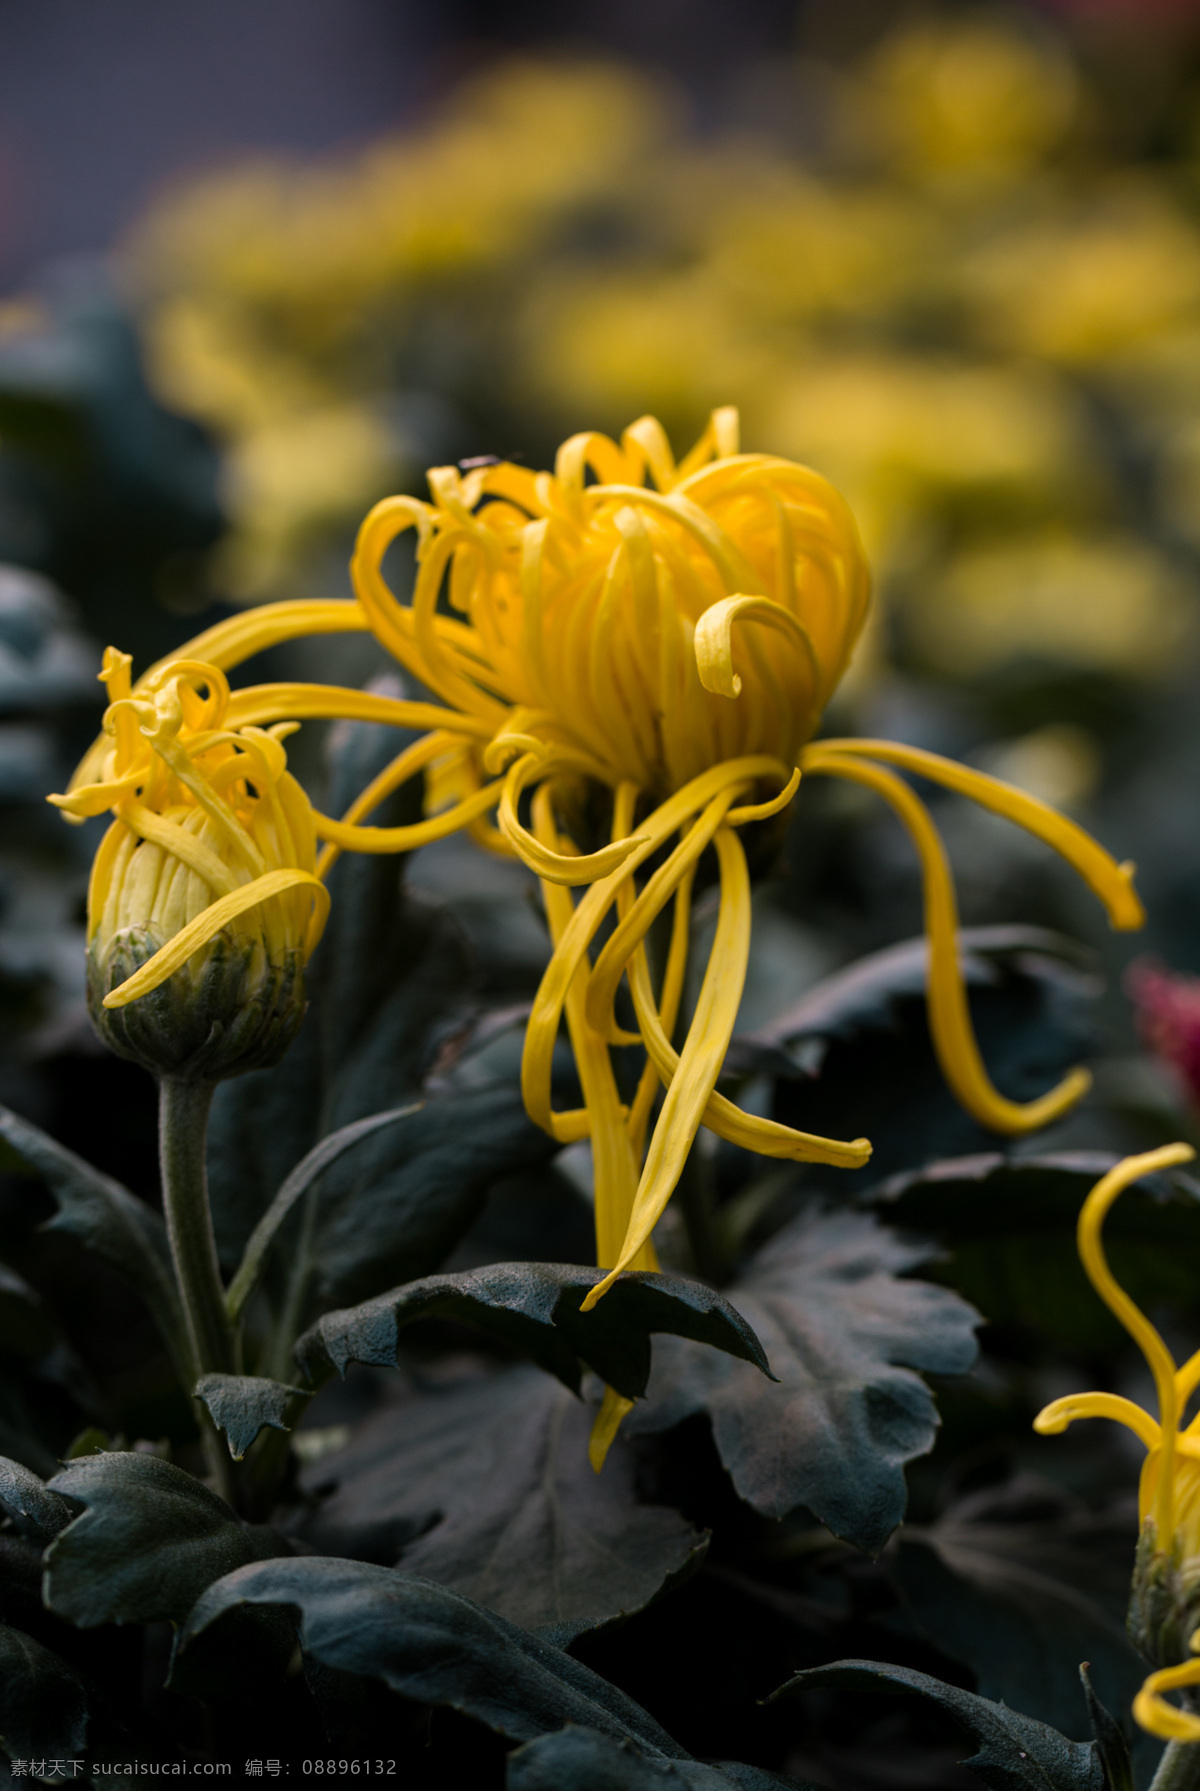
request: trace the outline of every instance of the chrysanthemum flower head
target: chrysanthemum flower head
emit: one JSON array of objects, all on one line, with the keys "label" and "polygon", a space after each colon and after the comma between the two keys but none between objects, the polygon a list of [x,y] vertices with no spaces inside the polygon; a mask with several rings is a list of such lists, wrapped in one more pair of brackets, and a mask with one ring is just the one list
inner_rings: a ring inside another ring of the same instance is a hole
[{"label": "chrysanthemum flower head", "polygon": [[[1077,826],[1021,791],[928,753],[875,740],[813,740],[825,705],[843,674],[867,611],[869,580],[856,526],[842,498],[819,474],[777,456],[740,453],[735,411],[716,411],[697,446],[677,465],[659,423],[642,417],[616,442],[598,434],[575,435],[560,449],[553,474],[489,460],[428,473],[431,501],[399,496],[378,504],[363,523],[352,562],[355,603],[283,602],[212,628],[186,651],[224,669],[289,636],[368,628],[440,702],[405,701],[310,684],[261,685],[230,697],[227,725],[243,728],[315,716],[351,716],[425,730],[338,819],[315,815],[321,876],[341,851],[400,852],[465,828],[484,846],[518,857],[539,876],[554,948],[527,1025],[521,1085],[529,1115],[561,1143],[590,1139],[595,1173],[597,1260],[607,1272],[584,1301],[592,1307],[622,1270],[655,1268],[652,1234],[701,1124],[735,1144],[777,1158],[861,1167],[870,1143],[813,1137],[737,1108],[717,1087],[744,985],[750,942],[750,878],[741,830],[786,809],[803,775],[837,776],[870,788],[892,806],[915,844],[925,877],[931,1031],[945,1075],[961,1101],[985,1126],[1023,1133],[1061,1114],[1089,1084],[1082,1069],[1026,1105],[1008,1099],[991,1086],[974,1037],[957,955],[955,894],[945,853],[927,808],[893,765],[967,795],[1024,826],[1068,858],[1122,928],[1142,923],[1131,875]],[[687,966],[692,885],[703,858],[719,879],[718,925],[685,1036],[675,1039]],[[387,794],[418,772],[426,775],[427,819],[409,827],[375,828],[366,819]],[[584,1104],[567,1112],[551,1106],[551,1060],[564,1023],[574,1049]],[[388,547],[406,530],[416,532],[417,568],[411,602],[397,600],[381,571]],[[622,1098],[611,1046],[640,1046],[645,1065],[633,1098]],[[611,1393],[599,1423],[594,1458],[600,1459],[626,1404]],[[671,924],[662,964],[652,973],[646,941],[660,914]],[[95,747],[77,776],[85,783],[109,776]],[[138,689],[157,689],[161,666]]]}]

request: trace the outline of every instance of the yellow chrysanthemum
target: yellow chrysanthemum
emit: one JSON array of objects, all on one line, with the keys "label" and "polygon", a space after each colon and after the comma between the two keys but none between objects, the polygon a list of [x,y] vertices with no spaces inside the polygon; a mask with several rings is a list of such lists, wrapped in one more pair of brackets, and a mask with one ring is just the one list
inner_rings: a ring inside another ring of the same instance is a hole
[{"label": "yellow chrysanthemum", "polygon": [[1144,1175],[1192,1160],[1196,1152],[1187,1144],[1174,1144],[1120,1162],[1092,1189],[1081,1211],[1077,1231],[1079,1255],[1093,1287],[1141,1350],[1154,1379],[1158,1405],[1158,1419],[1124,1396],[1103,1392],[1067,1395],[1052,1402],[1035,1419],[1034,1428],[1043,1435],[1060,1434],[1077,1418],[1105,1417],[1126,1425],[1147,1448],[1139,1486],[1140,1537],[1130,1613],[1130,1631],[1146,1656],[1159,1664],[1134,1700],[1133,1715],[1144,1728],[1165,1740],[1200,1741],[1200,1717],[1167,1703],[1164,1692],[1200,1684],[1200,1659],[1178,1661],[1186,1639],[1193,1650],[1200,1648],[1200,1631],[1194,1628],[1200,1609],[1200,1416],[1183,1426],[1183,1413],[1200,1380],[1200,1350],[1178,1367],[1160,1335],[1111,1274],[1101,1240],[1103,1222],[1119,1194]]},{"label": "yellow chrysanthemum", "polygon": [[[315,816],[323,874],[340,850],[396,852],[467,827],[484,844],[519,856],[541,879],[555,948],[527,1024],[522,1086],[530,1116],[562,1143],[590,1137],[595,1165],[598,1263],[609,1272],[585,1302],[591,1307],[623,1268],[655,1266],[651,1237],[700,1125],[764,1155],[854,1167],[866,1162],[870,1144],[818,1138],[745,1113],[715,1090],[742,993],[750,939],[750,879],[739,830],[782,811],[804,773],[843,777],[874,790],[893,806],[914,840],[925,872],[931,1028],[942,1066],[959,1099],[988,1127],[1016,1134],[1056,1118],[1088,1085],[1080,1069],[1039,1100],[1019,1106],[991,1088],[974,1038],[956,952],[956,899],[943,848],[923,803],[889,765],[917,772],[1013,819],[1060,851],[1094,889],[1119,928],[1142,922],[1130,875],[1074,824],[1020,791],[927,753],[878,741],[811,740],[868,611],[868,573],[853,517],[820,475],[780,457],[738,452],[736,412],[725,409],[678,466],[655,419],[641,418],[616,442],[594,433],[574,436],[560,449],[553,475],[505,463],[429,472],[432,503],[401,496],[378,504],[362,525],[352,565],[357,603],[281,603],[216,626],[186,651],[225,668],[286,637],[342,628],[369,629],[445,706],[298,684],[255,687],[230,697],[230,727],[336,714],[429,729],[337,820]],[[686,1039],[672,1042],[683,985],[693,876],[711,845],[720,877],[717,931]],[[363,824],[384,796],[422,769],[441,811],[416,826],[386,829]],[[551,1058],[565,1018],[586,1103],[569,1113],[551,1108]],[[416,530],[418,570],[411,604],[398,603],[380,572],[385,550],[406,529]],[[609,1047],[633,1041],[648,1058],[634,1101],[621,1102]],[[644,946],[653,922],[670,906],[674,922],[657,989]],[[599,1457],[625,1405],[611,1394],[598,1426]],[[613,1008],[624,981],[638,1030],[619,1027]],[[608,843],[595,840],[596,792],[604,793]],[[79,776],[103,775],[93,756]]]}]

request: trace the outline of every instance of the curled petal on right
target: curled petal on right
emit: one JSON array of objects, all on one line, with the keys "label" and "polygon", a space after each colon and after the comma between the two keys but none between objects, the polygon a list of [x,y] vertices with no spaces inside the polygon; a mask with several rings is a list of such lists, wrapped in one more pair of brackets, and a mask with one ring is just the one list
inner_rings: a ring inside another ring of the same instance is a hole
[{"label": "curled petal on right", "polygon": [[[1189,1743],[1200,1742],[1200,1717],[1168,1703],[1162,1693],[1200,1684],[1200,1659],[1194,1659],[1180,1665],[1159,1670],[1149,1675],[1134,1700],[1132,1710],[1135,1719],[1142,1728],[1163,1740]],[[1193,1635],[1190,1645],[1194,1648],[1200,1635]]]}]

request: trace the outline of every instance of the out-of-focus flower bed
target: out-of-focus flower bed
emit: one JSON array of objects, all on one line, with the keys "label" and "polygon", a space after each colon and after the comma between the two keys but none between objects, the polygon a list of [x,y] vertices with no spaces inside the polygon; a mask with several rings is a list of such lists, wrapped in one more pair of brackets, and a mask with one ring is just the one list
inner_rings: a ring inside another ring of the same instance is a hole
[{"label": "out-of-focus flower bed", "polygon": [[750,124],[697,138],[677,97],[635,69],[599,64],[508,62],[467,83],[419,130],[343,162],[245,165],[169,194],[129,247],[128,274],[145,312],[153,379],[169,403],[211,425],[230,448],[226,493],[236,527],[222,554],[220,582],[237,599],[259,598],[329,577],[313,545],[338,537],[373,497],[416,478],[430,458],[540,452],[576,426],[614,429],[648,409],[689,440],[715,402],[740,404],[748,443],[809,460],[846,489],[861,520],[905,657],[942,677],[971,677],[1019,654],[1135,677],[1154,677],[1191,649],[1200,482],[1200,246],[1188,159],[1119,154],[1096,121],[1103,104],[1068,45],[1044,27],[966,19],[908,29],[841,71],[802,63],[772,72],[773,114],[808,133],[807,155]]}]

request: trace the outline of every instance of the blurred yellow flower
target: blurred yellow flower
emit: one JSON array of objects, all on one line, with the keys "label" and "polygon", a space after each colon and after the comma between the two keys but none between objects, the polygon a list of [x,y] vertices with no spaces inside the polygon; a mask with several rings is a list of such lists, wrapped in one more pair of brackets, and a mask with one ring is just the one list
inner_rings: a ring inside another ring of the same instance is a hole
[{"label": "blurred yellow flower", "polygon": [[762,423],[766,434],[784,451],[822,466],[848,492],[874,551],[934,502],[1002,502],[1010,515],[1015,500],[1039,514],[1056,486],[1060,493],[1078,482],[1089,457],[1072,397],[1053,379],[1031,369],[1004,368],[932,358],[862,355],[815,360],[780,382]]},{"label": "blurred yellow flower", "polygon": [[1080,207],[1054,209],[1050,215],[1003,234],[964,261],[963,282],[977,308],[980,332],[1005,347],[1082,367],[1131,353],[1161,334],[1200,319],[1200,230],[1155,188],[1127,179],[1102,190]]},{"label": "blurred yellow flower", "polygon": [[1044,659],[1136,677],[1149,677],[1170,667],[1195,636],[1192,589],[1159,552],[1136,537],[1114,536],[1090,541],[1043,535],[967,550],[906,605],[906,624],[926,664],[956,678],[971,677],[1019,657]]},{"label": "blurred yellow flower", "polygon": [[872,111],[871,129],[911,173],[948,177],[960,183],[1022,175],[1058,144],[1072,120],[1077,100],[1077,80],[1070,62],[1054,39],[1031,28],[969,18],[955,21],[939,20],[906,28],[889,38],[872,56],[865,74],[864,104]]}]

